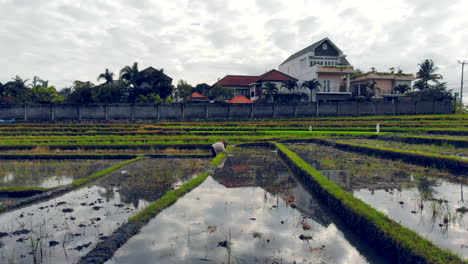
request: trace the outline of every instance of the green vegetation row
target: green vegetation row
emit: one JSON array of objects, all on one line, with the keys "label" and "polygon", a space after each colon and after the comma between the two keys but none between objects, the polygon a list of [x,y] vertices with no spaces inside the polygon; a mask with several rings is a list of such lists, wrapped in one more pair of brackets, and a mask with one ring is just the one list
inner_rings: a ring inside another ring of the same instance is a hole
[{"label": "green vegetation row", "polygon": [[368,145],[351,143],[342,141],[331,142],[326,140],[318,139],[315,141],[322,144],[329,145],[346,150],[355,151],[369,155],[376,155],[381,157],[400,160],[428,167],[431,166],[444,170],[450,170],[456,174],[468,171],[468,161],[456,156],[449,156],[431,153],[415,151],[404,150],[392,148],[379,147]]},{"label": "green vegetation row", "polygon": [[428,240],[420,236],[415,232],[405,227],[394,221],[384,214],[373,208],[329,180],[322,174],[300,158],[297,154],[290,150],[285,145],[277,143],[277,146],[279,154],[292,170],[308,184],[312,185],[312,190],[336,213],[361,236],[365,238],[383,254],[388,256],[401,263],[466,263],[457,255],[448,250],[444,250],[436,246]]},{"label": "green vegetation row", "polygon": [[403,135],[395,136],[389,136],[376,136],[375,138],[382,140],[399,142],[403,142],[413,144],[424,144],[447,145],[452,145],[456,147],[468,147],[468,138],[465,139],[461,138],[455,139],[457,138],[443,137],[438,137],[416,136],[401,136]]}]

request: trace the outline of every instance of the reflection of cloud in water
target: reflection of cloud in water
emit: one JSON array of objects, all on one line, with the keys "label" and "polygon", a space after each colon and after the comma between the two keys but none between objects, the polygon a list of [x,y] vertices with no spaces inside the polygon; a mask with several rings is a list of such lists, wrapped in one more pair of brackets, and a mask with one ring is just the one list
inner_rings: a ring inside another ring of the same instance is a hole
[{"label": "reflection of cloud in water", "polygon": [[[366,263],[365,259],[343,236],[333,223],[326,227],[311,219],[305,219],[311,226],[311,230],[304,231],[299,222],[303,219],[303,215],[297,210],[287,205],[284,200],[273,195],[258,187],[234,188],[226,188],[209,177],[203,184],[185,196],[181,198],[171,207],[162,212],[146,226],[122,248],[117,251],[114,257],[109,263],[152,263],[156,260],[161,263],[207,263],[199,259],[205,259],[221,262],[226,262],[229,256],[227,248],[217,247],[218,242],[231,238],[232,245],[230,255],[231,263],[250,263],[257,262],[262,263],[266,260],[280,260],[284,263],[319,263],[323,261],[327,263]],[[300,234],[310,235],[314,238],[308,242],[299,239]],[[207,226],[216,226],[216,231],[211,233],[207,230]],[[325,245],[324,250],[310,250],[310,248],[319,248]],[[254,239],[253,232],[259,232],[260,236]]]},{"label": "reflection of cloud in water", "polygon": [[[468,201],[461,201],[462,192],[459,184],[455,184],[438,179],[437,184],[431,184],[431,198],[447,200],[448,203],[426,200],[423,201],[423,210],[420,209],[421,197],[421,190],[417,188],[405,188],[400,191],[395,189],[387,190],[376,190],[372,191],[363,189],[363,190],[354,191],[353,195],[361,199],[378,210],[386,213],[389,217],[406,226],[432,241],[437,245],[451,250],[461,255],[465,258],[468,258],[468,249],[460,247],[463,244],[468,244],[468,218],[460,213],[455,212],[455,209],[463,206],[468,207]],[[439,226],[443,221],[444,215],[450,218],[455,217],[454,221],[449,221],[448,226]],[[437,212],[435,218],[433,218],[433,206],[435,206]],[[403,206],[398,202],[404,201]],[[410,213],[414,211],[417,213]]]}]

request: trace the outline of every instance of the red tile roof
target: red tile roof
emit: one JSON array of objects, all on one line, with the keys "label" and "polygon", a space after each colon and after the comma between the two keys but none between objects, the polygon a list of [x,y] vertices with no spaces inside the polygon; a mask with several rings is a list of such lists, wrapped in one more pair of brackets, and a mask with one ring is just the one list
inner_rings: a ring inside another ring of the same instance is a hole
[{"label": "red tile roof", "polygon": [[197,98],[209,100],[209,98],[197,92],[192,93],[189,97],[190,98]]},{"label": "red tile roof", "polygon": [[229,103],[253,103],[255,102],[242,95],[238,95],[232,98],[232,99],[227,102]]},{"label": "red tile roof", "polygon": [[258,77],[258,76],[237,75],[236,75],[228,75],[223,78],[214,84],[214,85],[219,84],[223,86],[248,86],[255,81]]},{"label": "red tile roof", "polygon": [[227,75],[223,78],[215,83],[213,86],[219,84],[223,86],[237,86],[235,87],[243,86],[247,87],[251,84],[256,82],[265,81],[280,81],[293,80],[297,81],[297,79],[281,72],[273,69],[259,76],[236,75]]},{"label": "red tile roof", "polygon": [[256,79],[255,82],[266,81],[282,81],[293,80],[297,81],[297,79],[281,72],[274,69],[271,70],[263,74]]}]

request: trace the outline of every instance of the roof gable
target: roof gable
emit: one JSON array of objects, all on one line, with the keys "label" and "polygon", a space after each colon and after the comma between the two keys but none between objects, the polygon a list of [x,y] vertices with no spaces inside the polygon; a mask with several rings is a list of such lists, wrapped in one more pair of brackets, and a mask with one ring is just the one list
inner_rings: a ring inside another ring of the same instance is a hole
[{"label": "roof gable", "polygon": [[279,71],[274,69],[271,70],[263,74],[256,79],[255,82],[268,81],[282,81],[293,80],[297,81],[297,79]]},{"label": "roof gable", "polygon": [[171,78],[165,74],[161,71],[156,69],[151,66],[147,68],[141,71],[140,70],[140,74],[145,77],[153,76],[157,76],[160,78],[172,81],[172,78]]},{"label": "roof gable", "polygon": [[192,93],[189,97],[188,95],[189,100],[191,98],[195,98],[200,99],[209,100],[209,98],[197,92]]},{"label": "roof gable", "polygon": [[253,103],[255,102],[242,95],[238,95],[232,98],[232,99],[227,102],[229,103]]},{"label": "roof gable", "polygon": [[223,86],[244,86],[248,87],[252,83],[259,77],[257,76],[237,75],[227,75],[213,85],[214,86],[218,84],[219,84]]},{"label": "roof gable", "polygon": [[323,42],[327,41],[327,44],[329,44],[339,53],[337,54],[342,54],[342,52],[330,39],[326,38],[324,38],[301,50],[295,53],[289,57],[282,63],[281,62],[280,66],[286,63],[304,55],[310,52],[314,52],[316,48],[322,44]]}]

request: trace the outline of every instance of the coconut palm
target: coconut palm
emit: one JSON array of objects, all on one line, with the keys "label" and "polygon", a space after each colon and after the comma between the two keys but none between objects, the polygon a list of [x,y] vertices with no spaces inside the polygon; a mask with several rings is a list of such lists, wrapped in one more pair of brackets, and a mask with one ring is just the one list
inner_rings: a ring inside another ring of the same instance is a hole
[{"label": "coconut palm", "polygon": [[293,90],[299,87],[298,86],[298,85],[296,80],[286,80],[285,82],[284,80],[281,86],[281,87],[285,87],[287,90],[291,92]]},{"label": "coconut palm", "polygon": [[369,99],[376,95],[376,91],[379,91],[380,93],[381,89],[380,88],[376,86],[376,82],[374,81],[372,82],[370,82],[365,85],[365,93],[367,98]]},{"label": "coconut palm", "polygon": [[311,80],[303,82],[301,86],[302,88],[306,88],[310,90],[310,100],[312,103],[312,95],[314,90],[318,89],[321,85],[318,80],[314,79]]},{"label": "coconut palm", "polygon": [[275,83],[269,82],[265,84],[263,88],[268,96],[270,102],[273,102],[274,97],[273,96],[273,95],[278,93],[278,88],[277,88]]},{"label": "coconut palm", "polygon": [[11,81],[5,84],[4,90],[4,94],[8,96],[11,96],[16,103],[25,103],[30,100],[31,92],[28,88],[28,85],[26,85],[29,79],[27,79],[23,80],[22,78],[17,75],[16,77],[11,79],[14,81]]},{"label": "coconut palm", "polygon": [[139,71],[138,68],[138,62],[133,62],[135,63],[131,66],[126,66],[120,70],[120,79],[125,81],[129,84],[128,95],[130,101],[135,102],[137,93],[138,85],[137,83],[140,77]]},{"label": "coconut palm", "polygon": [[138,68],[138,64],[137,62],[133,62],[135,63],[131,66],[126,66],[120,70],[120,79],[126,80],[127,81],[134,87],[136,87],[136,82],[138,78],[139,72]]},{"label": "coconut palm", "polygon": [[106,84],[110,84],[114,81],[113,80],[114,73],[111,72],[107,69],[105,69],[105,72],[100,74],[97,79],[98,81],[102,79],[104,79]]},{"label": "coconut palm", "polygon": [[404,84],[400,84],[394,88],[394,91],[398,92],[399,94],[403,94],[410,90],[410,87],[408,85]]},{"label": "coconut palm", "polygon": [[435,72],[438,70],[438,67],[434,66],[433,60],[427,59],[418,65],[421,67],[417,73],[417,77],[419,80],[415,83],[414,87],[417,88],[422,91],[422,90],[426,90],[431,87],[430,86],[429,82],[435,82],[437,85],[442,78],[443,77]]}]

